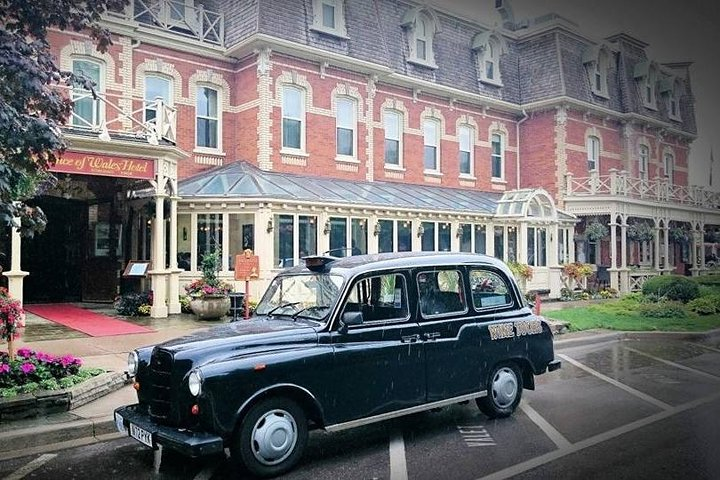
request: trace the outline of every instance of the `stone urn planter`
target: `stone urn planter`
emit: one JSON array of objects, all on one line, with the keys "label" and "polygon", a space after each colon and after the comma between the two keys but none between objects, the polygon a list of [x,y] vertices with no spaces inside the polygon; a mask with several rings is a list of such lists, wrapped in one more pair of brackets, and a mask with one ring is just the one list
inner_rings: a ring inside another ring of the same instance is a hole
[{"label": "stone urn planter", "polygon": [[214,320],[219,319],[226,315],[229,310],[232,302],[228,296],[205,296],[203,297],[193,298],[190,302],[190,307],[193,312],[199,319],[206,320]]}]

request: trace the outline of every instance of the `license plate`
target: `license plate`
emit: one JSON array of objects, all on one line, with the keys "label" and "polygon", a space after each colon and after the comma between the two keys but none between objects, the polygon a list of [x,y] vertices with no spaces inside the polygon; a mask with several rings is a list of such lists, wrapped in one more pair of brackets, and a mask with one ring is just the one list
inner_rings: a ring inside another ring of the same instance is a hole
[{"label": "license plate", "polygon": [[128,435],[128,429],[124,426],[124,422],[122,417],[119,414],[115,413],[115,424],[118,431],[119,432]]},{"label": "license plate", "polygon": [[130,422],[129,432],[131,437],[146,445],[151,448],[153,447],[152,436],[151,432],[149,432],[131,423]]}]

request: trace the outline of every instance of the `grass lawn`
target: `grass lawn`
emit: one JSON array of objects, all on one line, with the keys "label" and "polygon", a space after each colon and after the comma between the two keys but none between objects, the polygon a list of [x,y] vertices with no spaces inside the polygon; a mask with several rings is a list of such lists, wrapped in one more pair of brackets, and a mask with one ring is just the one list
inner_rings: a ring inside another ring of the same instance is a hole
[{"label": "grass lawn", "polygon": [[607,303],[592,305],[586,307],[570,308],[559,310],[544,312],[543,315],[552,319],[569,322],[571,331],[578,331],[598,328],[625,331],[704,331],[720,327],[720,314],[708,315],[703,316],[691,314],[682,317],[664,318],[656,318],[644,316],[636,312],[615,308],[613,304],[622,303],[618,300],[608,300]]}]

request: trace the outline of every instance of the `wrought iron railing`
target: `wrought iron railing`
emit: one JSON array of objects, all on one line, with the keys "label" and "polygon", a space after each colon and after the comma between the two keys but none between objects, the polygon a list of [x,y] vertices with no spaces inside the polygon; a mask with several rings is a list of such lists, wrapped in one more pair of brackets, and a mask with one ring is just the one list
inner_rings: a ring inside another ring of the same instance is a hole
[{"label": "wrought iron railing", "polygon": [[110,16],[127,20],[133,20],[144,25],[211,44],[224,46],[224,14],[206,10],[202,4],[194,5],[189,4],[184,0],[132,0],[123,12],[109,12]]},{"label": "wrought iron railing", "polygon": [[699,206],[712,209],[720,208],[720,193],[712,191],[704,187],[676,185],[672,184],[664,177],[657,177],[653,179],[645,179],[630,176],[628,172],[611,169],[609,175],[603,175],[593,174],[587,177],[575,177],[571,174],[566,174],[565,198],[582,197],[621,196],[634,199],[646,200],[665,204],[670,203],[685,205]]}]

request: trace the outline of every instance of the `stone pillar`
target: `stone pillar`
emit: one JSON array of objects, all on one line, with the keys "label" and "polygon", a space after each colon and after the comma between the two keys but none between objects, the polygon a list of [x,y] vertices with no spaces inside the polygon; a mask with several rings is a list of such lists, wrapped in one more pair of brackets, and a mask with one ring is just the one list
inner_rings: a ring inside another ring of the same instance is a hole
[{"label": "stone pillar", "polygon": [[170,212],[169,267],[170,272],[168,288],[168,314],[177,314],[181,312],[181,306],[179,300],[180,293],[179,282],[180,273],[183,271],[178,268],[177,261],[177,204],[179,197],[173,195],[170,199]]},{"label": "stone pillar", "polygon": [[[11,239],[10,270],[2,273],[8,280],[8,291],[11,296],[19,301],[22,306],[23,303],[23,289],[24,279],[29,273],[21,270],[21,247],[22,239],[20,233],[14,225],[20,225],[20,218],[14,218],[12,224],[10,238]],[[20,326],[25,326],[24,315],[20,322]]]},{"label": "stone pillar", "polygon": [[166,303],[167,297],[167,276],[165,253],[164,199],[168,196],[164,194],[156,194],[154,198],[155,200],[155,218],[152,225],[152,271],[148,272],[151,278],[151,288],[153,292],[153,305],[151,306],[150,315],[154,318],[163,318],[168,316],[168,307]]},{"label": "stone pillar", "polygon": [[273,214],[271,209],[266,207],[261,207],[255,214],[254,223],[255,221],[255,254],[259,256],[260,278],[271,278],[273,270],[278,267],[274,264],[274,229],[279,227],[274,224]]},{"label": "stone pillar", "polygon": [[669,225],[667,221],[663,228],[663,232],[664,236],[663,243],[664,260],[663,265],[664,270],[670,272],[675,268],[670,265],[669,244]]},{"label": "stone pillar", "polygon": [[660,250],[661,242],[660,236],[661,230],[658,224],[657,225],[657,220],[655,220],[656,224],[654,230],[653,228],[654,234],[654,268],[657,272],[661,272],[660,261]]}]

